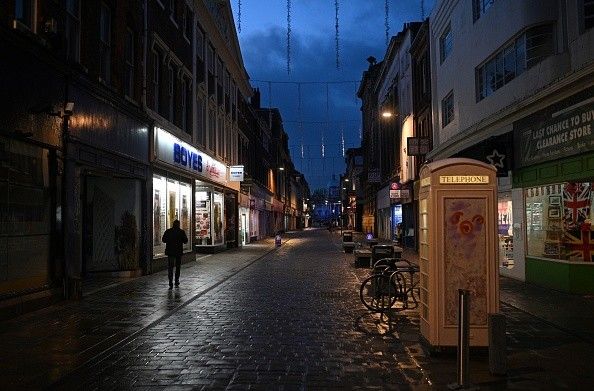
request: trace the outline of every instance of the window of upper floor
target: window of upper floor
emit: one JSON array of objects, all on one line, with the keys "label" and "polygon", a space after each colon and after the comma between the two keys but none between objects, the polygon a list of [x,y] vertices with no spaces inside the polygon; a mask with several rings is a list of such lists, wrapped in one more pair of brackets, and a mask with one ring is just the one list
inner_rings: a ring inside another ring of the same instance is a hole
[{"label": "window of upper floor", "polygon": [[109,84],[111,81],[111,55],[112,43],[111,36],[112,28],[111,21],[112,19],[110,7],[103,3],[101,3],[100,12],[100,18],[99,22],[100,28],[99,30],[100,34],[99,39],[100,43],[99,54],[100,58],[99,71],[99,75],[102,81]]},{"label": "window of upper floor", "polygon": [[80,62],[80,56],[80,0],[66,0],[65,5],[65,24],[64,28],[66,44],[66,55],[68,60],[74,62]]},{"label": "window of upper floor", "polygon": [[35,0],[15,0],[14,2],[15,10],[15,20],[19,22],[22,25],[26,26],[30,31],[35,31],[36,2]]},{"label": "window of upper floor", "polygon": [[135,33],[129,26],[126,30],[124,46],[125,69],[124,78],[124,91],[125,95],[134,100],[135,59]]},{"label": "window of upper floor", "polygon": [[582,16],[581,19],[581,23],[582,31],[584,31],[594,27],[594,0],[580,0],[581,3],[580,12]]},{"label": "window of upper floor", "polygon": [[445,30],[442,34],[440,38],[440,45],[439,43],[440,51],[440,63],[443,63],[452,51],[453,41],[452,33],[450,24],[448,25]]},{"label": "window of upper floor", "polygon": [[476,98],[477,102],[490,95],[508,83],[528,69],[554,53],[554,24],[546,24],[531,27],[509,42],[475,70],[476,84]]},{"label": "window of upper floor", "polygon": [[453,91],[450,91],[442,100],[441,104],[442,124],[442,128],[443,128],[453,121],[454,117],[454,102]]},{"label": "window of upper floor", "polygon": [[182,23],[183,34],[185,39],[189,42],[191,42],[193,34],[193,30],[194,22],[193,13],[189,7],[184,4],[183,6]]},{"label": "window of upper floor", "polygon": [[178,0],[169,0],[168,13],[169,11],[170,18],[171,20],[174,24],[176,26],[178,25],[177,20],[177,14]]},{"label": "window of upper floor", "polygon": [[495,0],[472,0],[473,12],[473,21],[477,21],[482,15],[486,13],[488,9],[492,6]]}]

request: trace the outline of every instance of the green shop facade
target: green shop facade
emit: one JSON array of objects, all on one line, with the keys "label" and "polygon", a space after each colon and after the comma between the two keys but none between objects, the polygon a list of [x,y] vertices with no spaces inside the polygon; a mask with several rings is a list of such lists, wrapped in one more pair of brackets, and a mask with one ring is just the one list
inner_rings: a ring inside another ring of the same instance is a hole
[{"label": "green shop facade", "polygon": [[514,216],[513,224],[514,236],[522,236],[523,251],[515,251],[516,265],[524,266],[524,277],[527,282],[555,289],[578,294],[594,293],[594,93],[594,87],[590,87],[517,121],[513,124],[514,151],[513,190],[516,194],[515,201],[521,201],[523,214]]}]

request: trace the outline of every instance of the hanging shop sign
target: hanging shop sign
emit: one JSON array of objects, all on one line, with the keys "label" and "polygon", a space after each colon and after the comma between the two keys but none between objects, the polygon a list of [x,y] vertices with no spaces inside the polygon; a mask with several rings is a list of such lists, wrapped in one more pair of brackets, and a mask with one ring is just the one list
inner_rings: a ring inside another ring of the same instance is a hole
[{"label": "hanging shop sign", "polygon": [[518,124],[514,124],[515,132],[516,157],[519,167],[521,167],[583,153],[594,149],[594,103],[591,98],[555,111],[551,108],[538,114],[538,118],[533,118],[529,121],[522,121]]},{"label": "hanging shop sign", "polygon": [[238,165],[234,166],[230,166],[230,175],[229,180],[233,182],[240,182],[244,180],[244,166],[242,165]]},{"label": "hanging shop sign", "polygon": [[426,155],[430,150],[430,139],[426,137],[407,137],[407,156],[415,156]]},{"label": "hanging shop sign", "polygon": [[226,165],[214,159],[205,153],[198,150],[189,144],[179,139],[163,129],[155,127],[155,148],[156,158],[161,161],[202,177],[209,180],[225,184],[227,183],[226,176]]},{"label": "hanging shop sign", "polygon": [[379,183],[381,179],[380,172],[380,170],[376,168],[373,168],[368,170],[368,182],[371,183]]}]

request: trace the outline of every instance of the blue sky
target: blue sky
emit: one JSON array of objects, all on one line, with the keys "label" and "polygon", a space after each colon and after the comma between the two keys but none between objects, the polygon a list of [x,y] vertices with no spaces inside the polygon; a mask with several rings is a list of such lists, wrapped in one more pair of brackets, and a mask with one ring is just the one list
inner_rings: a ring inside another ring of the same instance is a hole
[{"label": "blue sky", "polygon": [[[262,105],[280,108],[288,135],[291,155],[296,168],[304,173],[312,191],[318,188],[336,184],[345,167],[342,152],[341,134],[343,134],[345,149],[360,146],[361,117],[360,102],[356,97],[356,91],[363,72],[368,66],[367,58],[374,55],[379,61],[383,58],[386,47],[385,0],[339,0],[339,68],[336,67],[335,14],[335,0],[291,0],[291,50],[290,73],[287,72],[287,0],[241,0],[241,19],[237,18],[239,0],[231,0],[236,26],[241,22],[241,30],[238,34],[244,62],[253,87],[259,87],[262,94]],[[389,14],[388,21],[390,37],[400,31],[405,22],[421,20],[421,0],[388,0]],[[429,15],[435,0],[425,0],[425,18]],[[301,109],[299,114],[299,88],[297,82],[316,82],[301,84]],[[322,136],[324,140],[324,157],[322,158]]]}]

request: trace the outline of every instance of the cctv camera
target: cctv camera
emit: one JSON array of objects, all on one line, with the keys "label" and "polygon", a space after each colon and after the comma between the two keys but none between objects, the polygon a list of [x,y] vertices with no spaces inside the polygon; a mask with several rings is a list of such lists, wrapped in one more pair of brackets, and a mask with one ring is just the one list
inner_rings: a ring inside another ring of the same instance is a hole
[{"label": "cctv camera", "polygon": [[67,102],[65,105],[64,111],[64,115],[65,115],[69,116],[73,114],[74,104],[73,102]]}]

